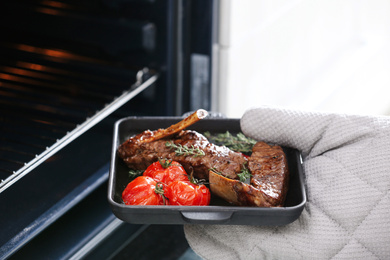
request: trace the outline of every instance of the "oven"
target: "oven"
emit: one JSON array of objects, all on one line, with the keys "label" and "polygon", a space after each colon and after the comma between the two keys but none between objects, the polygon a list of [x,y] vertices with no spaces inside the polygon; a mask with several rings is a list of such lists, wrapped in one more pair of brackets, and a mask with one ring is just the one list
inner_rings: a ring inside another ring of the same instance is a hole
[{"label": "oven", "polygon": [[8,0],[0,3],[0,169],[0,259],[178,259],[191,253],[180,225],[135,225],[122,222],[112,214],[107,201],[107,183],[114,123],[121,118],[129,116],[177,116],[199,108],[213,110],[212,94],[215,90],[212,67],[217,1],[202,0],[73,0]]}]

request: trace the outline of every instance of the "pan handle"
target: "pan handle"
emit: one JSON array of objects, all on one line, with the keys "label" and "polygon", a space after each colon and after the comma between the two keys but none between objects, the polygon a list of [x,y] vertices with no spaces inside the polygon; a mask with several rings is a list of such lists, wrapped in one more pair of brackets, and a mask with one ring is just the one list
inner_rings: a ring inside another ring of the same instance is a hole
[{"label": "pan handle", "polygon": [[218,224],[222,223],[227,222],[232,218],[233,212],[181,212],[183,219],[187,222],[193,224]]}]

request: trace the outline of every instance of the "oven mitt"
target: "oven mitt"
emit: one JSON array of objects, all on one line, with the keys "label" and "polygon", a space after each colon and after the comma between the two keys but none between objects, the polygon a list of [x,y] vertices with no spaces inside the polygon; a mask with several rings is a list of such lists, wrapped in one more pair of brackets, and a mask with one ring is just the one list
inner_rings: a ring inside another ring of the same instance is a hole
[{"label": "oven mitt", "polygon": [[263,107],[246,111],[241,120],[241,127],[244,134],[255,139],[296,148],[302,152],[306,188],[308,199],[306,206],[299,218],[291,224],[273,227],[265,226],[189,225],[185,225],[185,233],[190,246],[197,254],[206,259],[362,259],[390,259],[390,117],[382,117],[313,113]]}]

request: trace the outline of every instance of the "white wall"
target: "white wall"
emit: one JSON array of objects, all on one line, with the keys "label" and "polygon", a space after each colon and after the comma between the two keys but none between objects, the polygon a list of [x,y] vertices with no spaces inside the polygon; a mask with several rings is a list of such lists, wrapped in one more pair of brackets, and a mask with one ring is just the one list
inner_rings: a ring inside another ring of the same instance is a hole
[{"label": "white wall", "polygon": [[390,1],[386,0],[221,0],[220,42],[219,55],[220,59],[219,84],[219,111],[230,117],[240,117],[244,111],[250,107],[261,105],[281,106],[309,110],[333,111],[347,113],[386,114],[390,113]]}]

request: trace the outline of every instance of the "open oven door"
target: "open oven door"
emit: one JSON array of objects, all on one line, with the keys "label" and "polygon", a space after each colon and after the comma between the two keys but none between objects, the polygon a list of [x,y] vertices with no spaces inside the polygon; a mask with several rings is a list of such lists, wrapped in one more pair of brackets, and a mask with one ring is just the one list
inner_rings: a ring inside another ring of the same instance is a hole
[{"label": "open oven door", "polygon": [[[132,225],[121,222],[112,214],[107,199],[107,183],[114,123],[121,118],[129,116],[165,116],[180,115],[197,105],[190,100],[210,100],[211,78],[213,19],[216,1],[159,1],[147,0],[125,1],[18,1],[2,1],[0,5],[0,27],[2,34],[0,41],[0,198],[0,259],[21,259],[43,258],[56,259],[105,259],[126,257],[137,259],[177,259],[187,251],[188,246],[183,234],[182,226]],[[192,99],[191,82],[199,82],[193,77],[200,77],[207,71],[208,75],[200,85],[204,98]],[[192,64],[198,65],[207,64],[202,73],[191,73]],[[206,105],[205,109],[210,109],[211,103],[207,101]]]}]

